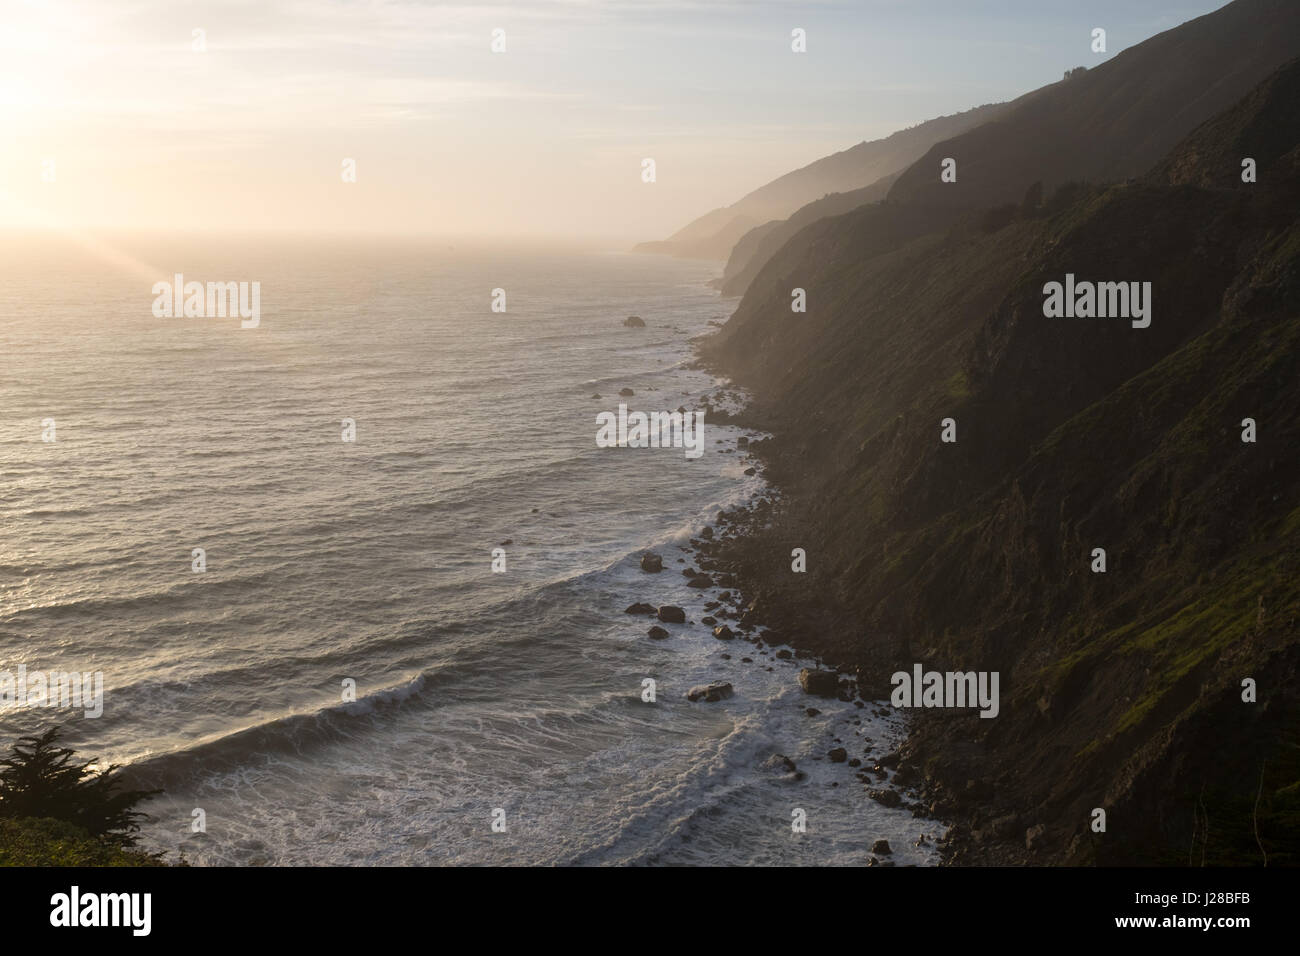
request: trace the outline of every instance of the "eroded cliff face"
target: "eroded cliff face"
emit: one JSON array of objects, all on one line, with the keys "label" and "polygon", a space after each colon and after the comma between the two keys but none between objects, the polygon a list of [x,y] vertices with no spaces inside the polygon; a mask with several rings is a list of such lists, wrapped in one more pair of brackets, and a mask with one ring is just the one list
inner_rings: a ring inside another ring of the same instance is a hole
[{"label": "eroded cliff face", "polygon": [[[921,710],[911,744],[912,773],[971,833],[966,860],[982,859],[981,840],[1021,846],[1026,859],[1061,862],[1252,863],[1300,861],[1300,392],[1300,119],[1300,66],[1292,62],[1231,110],[1198,128],[1143,180],[1123,185],[1066,186],[1046,201],[975,212],[949,226],[935,207],[890,203],[815,223],[771,259],[727,325],[702,347],[704,357],[756,391],[755,420],[777,436],[760,447],[786,497],[749,552],[737,557],[757,589],[767,621],[798,643],[858,667],[860,682],[887,695],[890,675],[913,667],[1000,672],[1002,701],[997,719],[980,719],[971,711]],[[1092,281],[1151,282],[1151,323],[1140,329],[1123,317],[1045,317],[1043,285],[1069,275]],[[808,550],[807,574],[789,572],[792,547]],[[791,312],[791,289],[805,289],[807,313]],[[1257,160],[1256,182],[1242,182],[1242,156]],[[1106,813],[1105,832],[1092,829],[1097,808]]]}]

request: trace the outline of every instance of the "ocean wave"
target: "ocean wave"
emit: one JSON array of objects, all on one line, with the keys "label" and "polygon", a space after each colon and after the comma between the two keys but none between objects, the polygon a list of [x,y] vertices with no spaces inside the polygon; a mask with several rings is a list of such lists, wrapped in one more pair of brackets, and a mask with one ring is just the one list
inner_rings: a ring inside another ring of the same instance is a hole
[{"label": "ocean wave", "polygon": [[421,694],[429,684],[429,676],[422,673],[402,682],[362,696],[355,701],[333,704],[312,712],[283,715],[233,732],[199,741],[182,749],[135,759],[122,767],[122,779],[127,786],[172,789],[202,773],[213,773],[242,766],[252,757],[269,760],[278,755],[303,754],[313,748],[347,738],[356,719],[380,715],[386,710],[400,706]]}]

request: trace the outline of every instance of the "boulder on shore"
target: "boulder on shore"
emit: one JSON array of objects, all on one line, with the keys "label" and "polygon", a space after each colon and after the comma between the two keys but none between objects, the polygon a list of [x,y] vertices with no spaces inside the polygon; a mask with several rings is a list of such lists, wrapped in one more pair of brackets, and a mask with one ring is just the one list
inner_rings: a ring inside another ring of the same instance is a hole
[{"label": "boulder on shore", "polygon": [[667,605],[659,608],[657,614],[659,621],[667,623],[685,623],[685,613],[683,607]]},{"label": "boulder on shore", "polygon": [[689,701],[697,701],[702,699],[707,702],[716,702],[733,696],[733,687],[729,682],[715,681],[705,685],[697,685],[689,689],[686,695]]},{"label": "boulder on shore", "polygon": [[642,570],[649,573],[657,573],[663,571],[662,557],[656,553],[650,552],[646,552],[642,557],[640,564]]},{"label": "boulder on shore", "polygon": [[805,692],[817,696],[834,698],[838,694],[839,677],[837,672],[804,668],[800,670],[799,679],[800,685]]},{"label": "boulder on shore", "polygon": [[625,387],[619,390],[619,395],[623,397],[630,397],[635,394],[633,390],[629,387]]},{"label": "boulder on shore", "polygon": [[731,640],[735,637],[735,633],[726,625],[719,625],[713,629],[713,636],[720,640]]}]

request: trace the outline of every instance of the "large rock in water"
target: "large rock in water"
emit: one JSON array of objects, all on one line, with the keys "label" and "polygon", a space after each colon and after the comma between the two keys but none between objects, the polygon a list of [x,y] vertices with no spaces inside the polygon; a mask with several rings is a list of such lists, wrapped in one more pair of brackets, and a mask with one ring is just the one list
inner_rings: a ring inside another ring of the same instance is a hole
[{"label": "large rock in water", "polygon": [[685,623],[685,610],[677,606],[661,606],[658,610],[658,618],[661,622],[672,623]]},{"label": "large rock in water", "polygon": [[793,760],[786,755],[777,753],[770,756],[760,765],[760,769],[767,770],[775,770],[779,769],[784,770],[789,773],[793,773],[797,771],[797,766]]},{"label": "large rock in water", "polygon": [[642,602],[636,602],[625,609],[625,614],[634,614],[655,615],[658,609],[653,605]]},{"label": "large rock in water", "polygon": [[669,632],[665,629],[656,625],[648,629],[648,637],[655,639],[664,639],[670,637]]},{"label": "large rock in water", "polygon": [[897,808],[901,803],[901,797],[897,792],[891,789],[868,789],[866,793],[868,797],[889,808]]},{"label": "large rock in water", "polygon": [[733,687],[729,682],[715,681],[705,685],[698,685],[690,688],[686,696],[691,701],[705,700],[707,702],[715,702],[733,696]]},{"label": "large rock in water", "polygon": [[646,572],[653,573],[657,573],[663,571],[662,557],[656,553],[650,552],[646,552],[642,557],[640,564],[641,569]]},{"label": "large rock in water", "polygon": [[807,693],[823,697],[836,697],[838,693],[839,678],[837,672],[804,668],[800,670],[799,679],[802,689]]},{"label": "large rock in water", "polygon": [[623,323],[624,327],[635,328],[645,328],[645,323],[639,316],[633,315],[626,318]]}]

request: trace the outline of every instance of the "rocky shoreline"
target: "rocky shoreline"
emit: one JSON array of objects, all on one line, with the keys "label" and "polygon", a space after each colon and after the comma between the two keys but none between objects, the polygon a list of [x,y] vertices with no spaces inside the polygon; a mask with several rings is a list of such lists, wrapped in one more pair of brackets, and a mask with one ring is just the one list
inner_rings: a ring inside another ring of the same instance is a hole
[{"label": "rocky shoreline", "polygon": [[[734,412],[722,411],[723,398],[738,399],[737,393],[722,386],[710,402],[705,395],[700,404],[712,424],[734,425],[752,432],[738,439],[733,451],[750,467],[745,474],[758,473],[769,483],[767,491],[747,503],[722,510],[688,545],[695,562],[681,571],[702,587],[716,585],[724,589],[701,622],[713,628],[716,638],[747,640],[759,654],[773,647],[772,659],[809,658],[819,662],[818,670],[802,669],[799,678],[806,694],[832,697],[881,712],[880,701],[888,699],[890,687],[874,665],[857,651],[852,618],[831,595],[810,592],[791,571],[791,551],[800,545],[798,529],[784,526],[782,504],[795,477],[782,474],[780,460],[768,455],[772,439],[758,436],[764,424],[746,407]],[[1024,865],[1056,862],[1039,856],[1022,820],[1000,816],[984,801],[988,788],[973,777],[961,792],[942,781],[935,762],[946,759],[949,738],[940,735],[939,718],[927,711],[908,714],[907,737],[897,750],[864,761],[848,758],[842,748],[832,748],[826,756],[853,769],[865,797],[890,807],[910,809],[915,817],[945,826],[945,833],[934,841],[942,865]],[[659,610],[648,605],[632,605],[626,613],[653,613]],[[667,571],[657,554],[648,561]],[[693,688],[709,701],[706,688]]]},{"label": "rocky shoreline", "polygon": [[[639,564],[643,575],[680,574],[706,597],[703,616],[693,620],[685,607],[636,600],[623,613],[647,619],[646,637],[657,641],[673,636],[663,625],[705,625],[713,638],[744,649],[722,653],[721,658],[773,670],[780,660],[813,663],[794,672],[805,698],[804,714],[811,719],[821,714],[817,701],[830,699],[852,704],[866,715],[892,717],[897,715],[882,705],[878,689],[859,682],[860,671],[825,645],[812,640],[807,622],[815,618],[813,596],[803,603],[770,599],[759,569],[774,558],[765,532],[779,510],[780,490],[772,485],[749,502],[724,509],[677,553],[643,552]],[[892,809],[910,810],[918,820],[945,826],[947,815],[917,783],[908,758],[909,745],[883,751],[869,737],[847,741],[833,736],[823,757],[832,764],[842,764],[849,778],[841,783],[861,785],[864,797]],[[744,400],[736,391],[722,387],[715,394],[702,396],[695,409],[706,412],[709,424],[753,428],[744,411],[727,411]],[[760,454],[765,440],[750,432],[717,451],[737,455],[748,476],[764,468]],[[716,680],[689,688],[686,699],[702,705],[728,699],[735,693],[731,681]],[[944,835],[935,838],[918,831],[913,846],[936,848],[945,863],[956,851],[953,841],[961,829],[950,827]],[[801,782],[806,776],[789,756],[776,752],[763,767],[786,772],[792,781]],[[893,866],[888,840],[876,840],[865,865]],[[861,754],[851,753],[848,747],[861,742],[868,744]]]},{"label": "rocky shoreline", "polygon": [[[1289,32],[1295,17],[1286,3],[1240,1],[1131,48],[1120,59],[1033,94],[999,121],[953,139],[981,168],[962,188],[943,185],[928,160],[904,170],[883,201],[807,223],[765,265],[716,333],[693,340],[703,371],[753,390],[753,404],[729,421],[773,433],[745,450],[779,493],[725,518],[733,534],[693,556],[703,571],[734,576],[748,622],[852,675],[869,699],[889,696],[891,674],[918,667],[1000,679],[996,721],[939,700],[911,710],[897,775],[953,824],[951,862],[1096,866],[1290,866],[1300,859],[1300,755],[1295,746],[1300,705],[1300,473],[1296,357],[1300,352],[1300,227],[1293,212],[1300,189],[1300,64]],[[1135,336],[1124,323],[1064,325],[1043,316],[1043,278],[1108,273],[1120,266],[1165,291],[1166,318]],[[1042,147],[1046,102],[1111,143],[1090,170]],[[1243,45],[1284,38],[1246,74],[1187,72],[1179,50],[1196,48],[1217,64],[1227,25]],[[1132,86],[1137,76],[1164,86],[1169,101],[1115,113],[1113,92]],[[1168,123],[1168,104],[1196,103]]]}]

